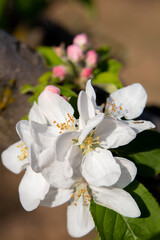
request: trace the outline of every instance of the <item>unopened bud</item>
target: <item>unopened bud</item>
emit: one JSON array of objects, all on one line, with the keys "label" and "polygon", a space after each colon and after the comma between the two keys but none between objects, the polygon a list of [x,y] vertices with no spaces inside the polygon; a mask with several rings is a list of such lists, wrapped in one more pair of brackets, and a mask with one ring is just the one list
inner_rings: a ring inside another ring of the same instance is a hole
[{"label": "unopened bud", "polygon": [[56,94],[60,95],[60,89],[58,87],[51,85],[49,85],[45,87],[44,91],[49,91]]},{"label": "unopened bud", "polygon": [[92,68],[96,66],[98,60],[98,56],[96,52],[97,51],[91,50],[87,52],[86,59],[86,63],[88,67],[92,67]]},{"label": "unopened bud", "polygon": [[89,45],[89,41],[87,35],[84,33],[76,35],[74,39],[73,38],[73,43],[81,47],[81,48],[85,48],[84,49],[88,47]]},{"label": "unopened bud", "polygon": [[85,67],[87,68],[83,68],[81,72],[81,76],[84,78],[89,79],[87,78],[91,77],[92,73],[92,70],[93,69],[89,68]]},{"label": "unopened bud", "polygon": [[62,65],[58,65],[60,66],[55,66],[53,69],[53,75],[58,78],[60,78],[60,80],[63,80],[65,77],[67,73],[66,68]]},{"label": "unopened bud", "polygon": [[83,52],[81,48],[77,45],[75,44],[73,44],[67,47],[67,54],[69,59],[75,63],[79,62],[83,57]]}]

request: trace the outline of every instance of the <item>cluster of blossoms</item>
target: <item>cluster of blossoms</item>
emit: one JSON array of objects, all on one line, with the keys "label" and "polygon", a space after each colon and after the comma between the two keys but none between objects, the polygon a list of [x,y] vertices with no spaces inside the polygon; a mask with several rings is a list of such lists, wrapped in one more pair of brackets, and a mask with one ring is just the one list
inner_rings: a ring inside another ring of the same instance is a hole
[{"label": "cluster of blossoms", "polygon": [[130,120],[138,117],[142,112],[146,103],[147,95],[143,87],[137,83],[113,92],[106,101],[105,107],[97,106],[95,92],[89,79],[86,86],[86,90],[79,93],[78,102],[79,119],[74,118],[74,110],[68,101],[61,95],[59,90],[53,86],[47,86],[38,99],[38,104],[35,102],[29,113],[29,120],[22,120],[16,124],[16,130],[21,140],[12,145],[2,153],[2,162],[8,169],[15,173],[19,173],[26,168],[26,170],[19,187],[19,195],[22,206],[28,211],[35,209],[39,206],[56,207],[68,201],[67,218],[67,226],[70,235],[74,237],[82,237],[94,228],[94,223],[89,208],[91,199],[93,199],[96,203],[111,209],[126,217],[135,218],[140,216],[140,211],[135,201],[129,193],[123,189],[134,180],[137,170],[133,162],[121,157],[113,156],[110,149],[118,147],[127,144],[134,139],[139,132],[155,127],[150,121],[138,121]]},{"label": "cluster of blossoms", "polygon": [[[68,46],[66,50],[66,52],[63,46],[61,46],[55,47],[55,51],[58,56],[64,61],[65,65],[60,65],[53,67],[53,76],[59,78],[61,81],[68,77],[76,77],[78,82],[79,81],[86,82],[88,78],[92,77],[93,71],[97,64],[98,58],[98,56],[95,50],[93,50],[89,49],[90,45],[87,35],[84,33],[77,35],[73,40],[73,44]],[[70,60],[74,66],[74,70],[72,69],[72,65],[70,64]]]}]

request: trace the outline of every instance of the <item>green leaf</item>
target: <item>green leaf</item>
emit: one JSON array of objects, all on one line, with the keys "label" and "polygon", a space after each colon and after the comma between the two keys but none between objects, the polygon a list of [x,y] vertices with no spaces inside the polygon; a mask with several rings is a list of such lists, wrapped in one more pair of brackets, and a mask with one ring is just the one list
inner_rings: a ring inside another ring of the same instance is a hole
[{"label": "green leaf", "polygon": [[138,173],[139,173],[144,176],[152,176],[155,174],[159,174],[160,172],[160,133],[157,132],[153,130],[148,130],[138,134],[136,138],[132,142],[127,145],[115,149],[115,151],[119,156],[127,158],[133,160],[136,164],[138,169]]},{"label": "green leaf", "polygon": [[46,85],[44,84],[38,84],[40,85],[36,85],[34,88],[34,92],[36,96],[37,94],[39,97],[40,94],[44,89]]},{"label": "green leaf", "polygon": [[29,93],[29,92],[33,93],[34,91],[34,87],[29,84],[25,84],[21,89],[20,92],[23,94]]},{"label": "green leaf", "polygon": [[49,67],[53,67],[54,65],[58,65],[63,64],[63,62],[60,57],[57,56],[53,48],[54,47],[40,47],[37,49],[40,55],[45,59],[46,63]]},{"label": "green leaf", "polygon": [[52,75],[52,72],[45,72],[38,80],[39,83],[44,84],[48,84],[49,79]]},{"label": "green leaf", "polygon": [[105,83],[106,84],[114,84],[117,88],[121,88],[122,86],[121,82],[120,81],[116,75],[110,72],[104,72],[99,74],[93,79],[92,83],[96,85],[102,87],[100,86],[104,86],[103,88],[105,88]]},{"label": "green leaf", "polygon": [[54,85],[55,85],[55,84],[60,82],[59,78],[53,77],[52,77],[49,82],[49,84]]},{"label": "green leaf", "polygon": [[92,200],[90,208],[95,224],[102,240],[147,240],[160,239],[160,208],[158,204],[154,198],[143,185],[136,181],[135,181],[125,189],[130,193],[137,203],[141,211],[141,217],[137,218],[129,218],[122,216],[110,209],[98,205]]},{"label": "green leaf", "polygon": [[108,71],[116,75],[117,77],[119,74],[119,72],[122,66],[122,64],[116,60],[112,59],[111,58],[108,62]]},{"label": "green leaf", "polygon": [[32,95],[29,99],[29,101],[32,105],[34,102],[34,101],[38,102],[38,95],[34,95],[36,94]]},{"label": "green leaf", "polygon": [[77,97],[77,94],[71,90],[63,86],[60,86],[55,84],[55,86],[59,88],[60,89],[60,93],[66,97],[68,98],[69,97],[73,97],[71,96],[76,97]]},{"label": "green leaf", "polygon": [[96,52],[97,52],[99,57],[99,61],[106,61],[110,56],[110,49],[108,45],[106,45],[96,50]]}]

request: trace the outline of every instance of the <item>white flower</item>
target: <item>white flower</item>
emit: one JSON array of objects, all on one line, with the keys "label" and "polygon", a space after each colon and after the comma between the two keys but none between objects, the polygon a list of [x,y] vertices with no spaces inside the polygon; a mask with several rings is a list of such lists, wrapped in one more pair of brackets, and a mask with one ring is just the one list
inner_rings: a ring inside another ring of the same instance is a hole
[{"label": "white flower", "polygon": [[[84,173],[79,165],[79,158],[81,158],[81,154],[78,150],[79,147],[75,145],[70,152],[70,154],[67,154],[63,162],[53,160],[53,152],[48,149],[41,153],[40,158],[40,162],[44,162],[45,166],[42,167],[42,171],[48,179],[57,189],[57,195],[55,197],[50,194],[48,196],[48,202],[50,202],[50,206],[53,207],[62,203],[62,199],[65,195],[65,200],[69,203],[67,211],[67,225],[69,233],[72,237],[81,237],[85,235],[95,227],[89,209],[90,203],[92,196],[96,203],[111,209],[125,216],[133,218],[140,215],[139,209],[136,203],[129,193],[123,190],[135,177],[137,170],[134,163],[126,159],[117,157],[113,158],[111,153],[108,150],[97,148],[93,151],[89,151],[85,156],[87,158],[83,163],[87,165],[84,168],[86,172]],[[73,175],[67,177],[66,170],[69,165],[69,161],[73,163],[74,167]],[[115,181],[117,177],[115,172],[113,166],[118,169],[120,173],[118,179]],[[50,161],[52,164],[49,172],[48,165]],[[89,166],[91,171],[87,174]],[[89,175],[93,171],[93,177]],[[97,179],[93,178],[96,174]],[[100,160],[102,164],[98,164]],[[90,167],[87,162],[87,161],[89,161]],[[105,185],[107,181],[108,186]],[[45,162],[47,158],[48,162]]]},{"label": "white flower", "polygon": [[[139,120],[131,120],[129,119],[134,119],[138,117],[143,111],[146,104],[147,98],[147,94],[145,90],[140,83],[136,83],[129,86],[120,89],[112,93],[107,99],[105,107],[105,115],[117,121],[117,125],[123,123],[124,128],[129,127],[132,132],[132,134],[131,135],[127,134],[127,139],[125,135],[123,139],[119,137],[119,141],[115,142],[114,143],[114,147],[116,147],[127,144],[135,138],[137,134],[145,130],[150,129],[155,127],[154,124],[149,121]],[[97,114],[103,110],[96,106],[96,96],[93,88],[91,84],[91,80],[90,79],[87,83],[86,88],[86,92],[82,93],[87,96],[85,97],[91,100],[92,104],[93,107],[94,105],[95,113]]]},{"label": "white flower", "polygon": [[[2,162],[6,168],[13,172],[17,174],[26,169],[25,173],[23,177],[19,186],[19,194],[21,203],[25,210],[30,211],[38,207],[42,200],[45,202],[45,195],[50,192],[50,184],[46,182],[44,178],[41,173],[37,173],[31,169],[31,164],[32,162],[30,157],[37,158],[36,154],[40,154],[41,150],[40,146],[34,144],[34,149],[37,149],[34,152],[34,157],[32,153],[31,155],[32,149],[33,143],[34,141],[30,131],[30,125],[31,121],[36,121],[42,124],[46,124],[48,122],[44,116],[35,102],[30,111],[29,116],[29,121],[21,121],[16,125],[17,132],[21,140],[15,143],[5,150],[2,154]],[[56,195],[58,189],[55,189],[54,194]],[[52,191],[53,193],[53,188]]]},{"label": "white flower", "polygon": [[[21,139],[21,141],[13,145],[2,153],[2,158],[3,164],[13,172],[18,173],[26,168],[26,172],[20,184],[19,190],[21,203],[25,209],[29,211],[34,209],[39,205],[54,207],[69,201],[69,206],[67,211],[68,221],[68,229],[71,236],[80,237],[86,234],[93,229],[94,225],[89,209],[91,197],[99,204],[112,209],[121,214],[128,217],[138,217],[140,213],[138,206],[130,194],[123,190],[135,177],[137,171],[135,165],[130,161],[126,159],[113,156],[109,149],[127,144],[135,138],[138,132],[154,127],[153,123],[147,122],[122,120],[122,117],[128,118],[135,117],[142,112],[146,99],[146,95],[142,87],[136,84],[135,87],[122,88],[111,95],[106,106],[105,113],[102,112],[102,108],[96,105],[96,96],[89,80],[86,87],[86,92],[81,91],[78,98],[78,109],[80,116],[78,120],[73,117],[74,110],[70,104],[62,97],[50,91],[43,91],[39,97],[37,105],[35,102],[29,114],[29,121],[20,121],[17,125],[17,131]],[[134,104],[132,103],[131,90],[136,90],[137,106],[136,114],[134,112]],[[138,106],[139,100],[141,102]]]},{"label": "white flower", "polygon": [[[24,176],[20,184],[19,189],[20,201],[24,208],[28,211],[35,209],[41,202],[43,199],[43,204],[47,205],[47,202],[45,200],[45,195],[50,193],[51,190],[53,196],[57,195],[57,190],[50,186],[50,185],[38,171],[37,162],[39,158],[39,154],[43,151],[48,147],[53,146],[56,138],[60,133],[69,129],[74,129],[75,120],[72,116],[74,111],[70,104],[62,97],[55,93],[49,90],[45,90],[39,98],[39,103],[37,104],[35,102],[29,113],[29,121],[24,120],[17,123],[16,128],[18,134],[21,140],[15,143],[5,150],[2,154],[2,162],[6,168],[13,172],[17,174],[26,169]],[[58,125],[51,121],[52,115],[52,111],[49,109],[52,108],[52,101],[54,101],[54,122],[59,121],[59,114],[61,120],[66,122],[62,125],[64,129],[60,130]],[[46,101],[46,97],[50,101],[46,104],[48,104],[47,113],[45,108]],[[63,108],[65,109],[62,113],[58,110]],[[67,113],[65,114],[66,109]],[[34,140],[36,137],[36,141]],[[62,202],[66,199],[62,200]]]},{"label": "white flower", "polygon": [[[128,160],[123,158],[113,157],[111,153],[108,149],[117,145],[117,141],[121,138],[124,144],[132,139],[135,133],[132,129],[122,122],[109,117],[105,117],[104,113],[96,114],[95,108],[99,110],[96,104],[92,104],[92,100],[82,91],[79,96],[78,103],[78,107],[80,114],[79,122],[73,118],[73,112],[67,113],[69,106],[62,108],[61,98],[56,97],[52,95],[41,95],[39,99],[39,106],[52,125],[43,130],[43,125],[38,123],[31,123],[31,130],[35,143],[42,145],[42,151],[39,155],[38,161],[33,163],[49,183],[53,189],[57,188],[57,193],[56,197],[49,193],[46,197],[52,207],[62,203],[62,196],[66,196],[66,202],[70,199],[67,213],[68,219],[68,229],[71,236],[79,237],[84,235],[91,231],[94,226],[92,218],[89,209],[90,200],[92,196],[97,203],[110,208],[125,216],[132,217],[138,217],[140,214],[139,208],[131,195],[122,189],[132,182],[136,174],[136,168],[134,164]],[[55,141],[52,141],[52,135],[49,128],[57,129],[59,134]],[[69,114],[70,123],[66,116]],[[57,110],[57,105],[60,106]],[[32,158],[33,162],[36,160]]]}]

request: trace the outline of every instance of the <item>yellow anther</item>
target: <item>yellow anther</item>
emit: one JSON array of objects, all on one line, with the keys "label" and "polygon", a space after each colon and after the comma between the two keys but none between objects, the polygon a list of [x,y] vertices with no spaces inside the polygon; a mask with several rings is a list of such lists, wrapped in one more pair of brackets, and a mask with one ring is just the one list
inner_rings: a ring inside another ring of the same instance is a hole
[{"label": "yellow anther", "polygon": [[99,140],[100,137],[98,135],[98,137],[94,139],[94,133],[96,132],[92,131],[84,140],[80,146],[80,150],[81,149],[83,154],[84,154],[89,151],[91,151],[97,147],[98,147],[98,146],[100,143],[101,142],[96,140]]},{"label": "yellow anther", "polygon": [[57,121],[52,121],[54,122],[52,123],[57,125],[55,126],[61,130],[59,133],[59,134],[63,132],[61,131],[67,130],[71,130],[75,128],[75,122],[74,124],[75,120],[74,116],[70,116],[69,112],[68,114],[67,112],[66,122],[60,123],[55,122]]},{"label": "yellow anther", "polygon": [[79,189],[80,186],[79,185],[76,189],[78,190],[76,191],[72,194],[72,198],[74,198],[74,200],[73,204],[76,206],[77,206],[78,200],[81,198],[83,198],[83,202],[87,207],[90,203],[91,199],[91,197],[88,193],[87,187],[85,184],[84,188]]},{"label": "yellow anther", "polygon": [[22,161],[26,158],[28,158],[28,149],[22,141],[21,144],[17,145],[17,148],[21,148],[20,151],[21,151],[21,155],[19,155],[17,156],[20,161]]}]

